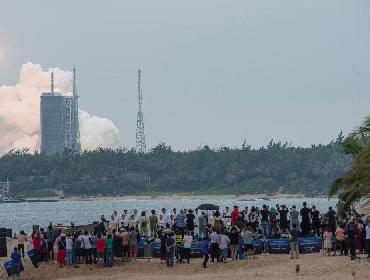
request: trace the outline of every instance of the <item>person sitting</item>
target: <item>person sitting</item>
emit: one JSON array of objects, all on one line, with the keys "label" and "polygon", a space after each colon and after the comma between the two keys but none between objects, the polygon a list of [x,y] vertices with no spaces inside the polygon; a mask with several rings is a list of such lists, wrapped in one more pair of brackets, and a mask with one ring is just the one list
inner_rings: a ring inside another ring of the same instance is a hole
[{"label": "person sitting", "polygon": [[21,255],[18,251],[18,249],[19,248],[15,247],[13,253],[12,251],[11,258],[12,262],[15,269],[15,273],[17,276],[18,277],[20,276],[21,268],[22,268]]}]

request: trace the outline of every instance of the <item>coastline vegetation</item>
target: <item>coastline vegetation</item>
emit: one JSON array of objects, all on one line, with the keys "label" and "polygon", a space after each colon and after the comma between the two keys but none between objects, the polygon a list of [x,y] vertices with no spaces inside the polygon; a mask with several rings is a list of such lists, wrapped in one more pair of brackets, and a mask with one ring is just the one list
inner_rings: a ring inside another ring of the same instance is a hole
[{"label": "coastline vegetation", "polygon": [[314,145],[304,148],[271,140],[267,146],[255,149],[245,143],[239,148],[222,147],[218,149],[212,149],[206,146],[190,151],[175,151],[168,145],[162,143],[145,153],[136,153],[135,150],[122,148],[114,150],[102,148],[77,154],[69,152],[48,156],[27,150],[13,150],[0,157],[0,181],[11,180],[11,195],[35,196],[39,195],[43,196],[50,195],[53,191],[75,196],[97,196],[176,193],[209,194],[232,194],[236,195],[247,194],[302,193],[309,195],[327,194],[330,184],[337,178],[343,176],[352,165],[352,156],[344,153],[342,145],[344,137],[341,132],[336,139],[325,145]]}]

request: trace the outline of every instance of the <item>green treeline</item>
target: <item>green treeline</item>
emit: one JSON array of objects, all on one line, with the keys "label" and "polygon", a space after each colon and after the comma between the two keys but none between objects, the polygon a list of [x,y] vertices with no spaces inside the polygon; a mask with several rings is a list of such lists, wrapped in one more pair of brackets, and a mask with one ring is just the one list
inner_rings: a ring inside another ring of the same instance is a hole
[{"label": "green treeline", "polygon": [[243,144],[242,148],[229,148],[211,149],[207,146],[196,150],[183,152],[175,151],[165,144],[160,144],[145,154],[138,154],[134,150],[120,149],[115,150],[105,149],[99,149],[92,151],[85,151],[80,154],[75,154],[66,152],[61,155],[46,156],[38,153],[32,154],[26,150],[9,152],[0,158],[0,180],[5,182],[8,177],[12,184],[12,194],[27,194],[47,192],[51,190],[63,191],[67,195],[109,195],[175,193],[216,194],[273,193],[278,192],[287,193],[326,194],[331,183],[337,178],[341,176],[351,167],[352,157],[343,153],[341,144],[344,136],[339,135],[337,140],[325,145],[313,145],[308,148],[293,147],[287,144],[271,141],[268,146],[254,149],[247,145]]}]

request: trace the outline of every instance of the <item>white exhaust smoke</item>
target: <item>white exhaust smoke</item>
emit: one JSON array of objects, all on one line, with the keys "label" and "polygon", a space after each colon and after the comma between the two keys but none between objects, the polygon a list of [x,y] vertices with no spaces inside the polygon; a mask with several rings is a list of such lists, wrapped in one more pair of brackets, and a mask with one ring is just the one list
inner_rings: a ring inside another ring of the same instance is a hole
[{"label": "white exhaust smoke", "polygon": [[[41,65],[28,62],[22,65],[18,84],[11,86],[0,86],[0,155],[12,149],[19,149],[28,148],[31,152],[40,150],[40,96],[42,92],[50,92],[50,78],[51,68],[47,71],[43,71]],[[90,150],[100,147],[114,148],[118,147],[120,140],[119,131],[112,121],[107,119],[91,115],[83,110],[79,110],[79,114],[81,141],[82,149],[86,149]],[[71,90],[72,72],[62,70],[58,68],[53,68],[55,79],[55,91],[65,94],[71,94]]]}]

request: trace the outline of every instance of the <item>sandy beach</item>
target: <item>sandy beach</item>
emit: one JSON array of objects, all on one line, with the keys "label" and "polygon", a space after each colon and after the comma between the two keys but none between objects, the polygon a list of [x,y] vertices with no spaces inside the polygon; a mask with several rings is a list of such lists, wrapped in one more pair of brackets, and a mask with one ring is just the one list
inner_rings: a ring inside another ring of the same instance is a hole
[{"label": "sandy beach", "polygon": [[[304,198],[305,194],[297,194],[277,194],[273,195],[259,194],[246,194],[235,196],[237,195],[207,195],[179,194],[169,194],[147,195],[138,195],[116,196],[66,196],[62,198],[58,196],[54,197],[40,198],[32,198],[27,200],[40,199],[51,199],[63,201],[80,201],[93,200],[97,201],[112,200],[146,200],[150,199],[165,200],[191,200],[198,199],[202,200],[223,199],[233,199],[240,200],[251,201],[259,199],[285,199]],[[319,197],[328,197],[326,196],[316,196]]]},{"label": "sandy beach", "polygon": [[93,280],[108,279],[112,280],[117,279],[142,279],[165,280],[169,279],[178,280],[188,279],[217,280],[224,280],[226,277],[230,279],[298,279],[295,270],[296,264],[300,264],[300,268],[299,279],[333,279],[337,280],[346,279],[353,279],[352,274],[354,271],[356,275],[355,279],[370,279],[370,263],[352,261],[347,257],[338,256],[326,257],[319,253],[302,255],[299,260],[290,260],[288,255],[260,255],[257,259],[249,260],[230,261],[226,264],[220,263],[211,263],[205,270],[201,265],[201,259],[191,259],[190,265],[186,264],[178,264],[173,268],[167,268],[164,264],[160,264],[158,259],[149,261],[145,260],[141,260],[117,265],[112,268],[98,268],[94,265],[82,265],[77,268],[73,268],[66,267],[61,269],[54,265],[41,263],[38,269],[30,267],[23,273],[20,279],[34,280],[51,279],[65,279],[76,280],[89,279]]},{"label": "sandy beach", "polygon": [[[370,262],[365,262],[351,261],[349,257],[339,256],[324,256],[320,253],[300,255],[299,260],[291,260],[289,255],[258,255],[256,259],[229,261],[226,264],[222,263],[210,263],[206,269],[201,266],[202,259],[198,258],[191,259],[191,263],[189,265],[185,263],[177,264],[172,268],[167,268],[164,263],[160,263],[159,259],[145,260],[141,259],[127,263],[119,263],[111,268],[99,268],[95,265],[81,265],[78,267],[70,267],[58,268],[56,264],[48,263],[40,263],[39,268],[34,269],[29,260],[25,264],[26,269],[21,275],[20,279],[29,280],[42,280],[57,279],[80,280],[86,279],[97,280],[135,279],[140,280],[179,280],[192,279],[213,280],[238,279],[298,279],[295,270],[297,264],[300,265],[299,279],[331,279],[336,280],[359,279],[370,279]],[[11,241],[8,245],[10,251],[15,242]],[[0,258],[2,264],[7,258]],[[353,272],[355,272],[355,278],[351,277]]]}]

